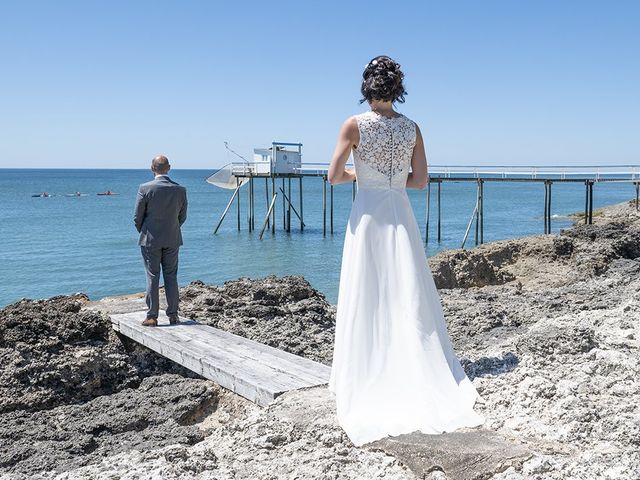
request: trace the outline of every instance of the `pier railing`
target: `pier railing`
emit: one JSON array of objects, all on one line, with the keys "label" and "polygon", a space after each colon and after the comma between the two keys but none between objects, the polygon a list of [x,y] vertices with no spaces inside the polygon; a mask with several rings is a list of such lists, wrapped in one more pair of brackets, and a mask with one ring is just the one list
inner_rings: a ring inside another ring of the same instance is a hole
[{"label": "pier railing", "polygon": [[[458,180],[462,178],[475,178],[515,180],[521,179],[542,181],[551,179],[557,180],[583,181],[588,179],[595,181],[640,181],[640,165],[627,164],[617,165],[591,165],[587,166],[575,165],[553,166],[519,165],[487,165],[483,166],[471,165],[439,165],[431,164],[428,169],[431,177],[449,178]],[[262,162],[233,162],[227,166],[235,176],[261,176],[281,175],[270,171],[269,167]],[[327,175],[329,165],[325,163],[302,163],[299,168],[294,168],[290,175],[319,176]],[[347,167],[353,167],[349,163]]]}]

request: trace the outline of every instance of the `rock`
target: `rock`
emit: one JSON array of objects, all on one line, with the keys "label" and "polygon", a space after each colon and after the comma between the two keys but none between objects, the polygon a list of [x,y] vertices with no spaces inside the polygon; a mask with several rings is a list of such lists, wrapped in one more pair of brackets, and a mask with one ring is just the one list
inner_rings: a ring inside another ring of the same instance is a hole
[{"label": "rock", "polygon": [[227,282],[222,286],[212,286],[196,281],[181,289],[181,307],[185,315],[207,324],[328,365],[331,365],[335,330],[335,310],[326,300],[324,296],[311,287],[303,277],[281,277],[269,276],[261,279],[241,279]]},{"label": "rock", "polygon": [[513,262],[518,250],[518,242],[506,241],[495,245],[489,254],[483,249],[465,250],[456,250],[443,252],[436,256],[431,258],[429,262],[437,288],[468,288],[474,286],[480,287],[488,285],[499,285],[515,279],[514,275],[500,268],[504,265]]},{"label": "rock", "polygon": [[214,429],[199,443],[185,447],[185,451],[169,457],[161,450],[158,456],[147,450],[142,452],[141,458],[134,452],[116,454],[100,462],[70,471],[62,478],[67,479],[99,478],[108,474],[120,479],[133,471],[132,463],[136,462],[135,473],[138,478],[186,479],[194,477],[188,469],[189,460],[199,465],[203,458],[215,458],[215,463],[207,467],[207,478],[226,479],[270,479],[277,480],[286,478],[352,480],[371,479],[414,480],[415,476],[390,455],[378,450],[354,447],[336,422],[334,399],[326,387],[314,387],[285,393],[266,409],[256,409],[246,417]]},{"label": "rock", "polygon": [[138,385],[145,376],[167,372],[178,372],[189,375],[180,367],[148,350],[122,340],[113,332],[108,317],[82,308],[87,301],[86,295],[85,296],[57,297],[46,300],[22,300],[0,310],[0,414],[18,409],[32,411],[53,407],[63,404],[80,402]]},{"label": "rock", "polygon": [[98,461],[106,456],[135,449],[159,448],[166,445],[181,444],[191,445],[203,440],[206,432],[190,421],[197,410],[204,408],[213,411],[216,407],[220,388],[209,382],[167,374],[145,378],[138,388],[125,389],[113,394],[98,397],[85,403],[66,405],[36,412],[16,411],[4,414],[0,426],[0,439],[3,446],[0,450],[0,465],[7,473],[27,475],[48,471],[60,472]]},{"label": "rock", "polygon": [[591,328],[584,326],[575,325],[565,326],[560,326],[543,322],[539,322],[531,328],[527,334],[522,336],[516,343],[518,350],[531,354],[548,356],[557,355],[586,353],[597,346],[595,335],[595,331]]},{"label": "rock", "polygon": [[425,435],[418,432],[382,439],[367,445],[371,448],[376,448],[393,455],[409,468],[418,478],[422,478],[434,471],[442,471],[448,480],[479,480],[488,478],[509,468],[521,468],[523,462],[532,456],[529,448],[517,442],[511,441],[494,432],[482,429],[448,433],[440,435]]}]

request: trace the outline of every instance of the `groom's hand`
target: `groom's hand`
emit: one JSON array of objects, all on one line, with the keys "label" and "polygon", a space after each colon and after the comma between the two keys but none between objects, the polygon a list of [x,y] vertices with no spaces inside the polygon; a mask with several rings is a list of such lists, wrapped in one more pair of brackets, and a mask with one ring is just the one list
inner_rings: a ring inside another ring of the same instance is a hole
[{"label": "groom's hand", "polygon": [[146,212],[147,201],[143,191],[140,187],[137,194],[135,209],[134,214],[134,223],[136,228],[139,233],[141,232],[142,226]]}]

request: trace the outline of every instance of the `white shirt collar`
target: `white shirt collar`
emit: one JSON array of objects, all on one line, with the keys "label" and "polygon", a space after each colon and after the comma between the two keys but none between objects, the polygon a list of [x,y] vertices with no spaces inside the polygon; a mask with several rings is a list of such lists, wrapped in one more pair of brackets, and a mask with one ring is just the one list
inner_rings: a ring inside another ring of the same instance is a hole
[{"label": "white shirt collar", "polygon": [[162,177],[168,178],[168,175],[166,174],[156,174],[155,177],[156,179]]}]

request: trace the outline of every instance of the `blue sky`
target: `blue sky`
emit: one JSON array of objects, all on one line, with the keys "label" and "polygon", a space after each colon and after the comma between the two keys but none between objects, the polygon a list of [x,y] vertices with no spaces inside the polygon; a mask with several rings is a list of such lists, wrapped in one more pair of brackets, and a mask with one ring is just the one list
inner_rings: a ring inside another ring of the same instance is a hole
[{"label": "blue sky", "polygon": [[251,155],[252,148],[268,145],[273,140],[303,142],[305,162],[329,162],[339,127],[345,118],[366,108],[358,103],[361,69],[375,55],[388,54],[400,62],[406,74],[407,102],[397,108],[418,122],[425,138],[429,161],[434,164],[518,164],[522,165],[640,163],[640,2],[628,1],[337,2],[93,1],[15,1],[0,2],[0,167],[51,167],[146,168],[154,153],[167,153],[175,168],[216,168],[234,159],[224,148],[224,141],[241,154]]}]

